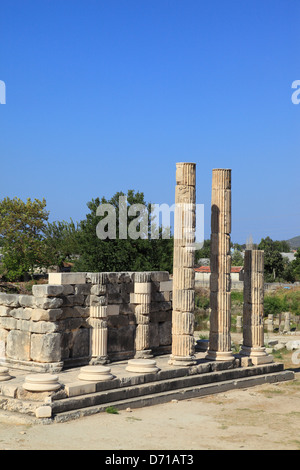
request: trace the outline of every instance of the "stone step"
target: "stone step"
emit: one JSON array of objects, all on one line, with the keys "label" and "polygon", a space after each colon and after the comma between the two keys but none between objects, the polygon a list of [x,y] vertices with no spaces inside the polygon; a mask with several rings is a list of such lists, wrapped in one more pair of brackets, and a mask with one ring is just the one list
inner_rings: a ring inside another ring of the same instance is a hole
[{"label": "stone step", "polygon": [[155,381],[138,385],[122,386],[115,388],[88,394],[71,397],[53,401],[52,406],[52,415],[58,419],[58,415],[68,413],[73,413],[81,409],[95,409],[100,408],[101,410],[106,408],[113,403],[124,404],[139,402],[142,403],[145,397],[162,397],[174,394],[181,396],[183,390],[190,389],[196,390],[200,387],[207,387],[214,384],[218,388],[217,383],[227,383],[237,380],[256,378],[270,374],[277,374],[283,372],[283,365],[276,363],[246,368],[236,368],[228,370],[191,375],[164,380]]},{"label": "stone step", "polygon": [[268,383],[277,383],[283,381],[292,380],[294,377],[294,372],[285,370],[283,371],[259,375],[228,380],[207,384],[182,388],[159,393],[155,393],[142,396],[118,400],[107,403],[85,407],[79,409],[67,411],[63,411],[53,416],[55,422],[64,422],[95,414],[106,411],[109,406],[119,410],[139,408],[147,406],[151,406],[170,402],[173,400],[184,400],[194,398],[199,398],[236,389],[247,388]]}]

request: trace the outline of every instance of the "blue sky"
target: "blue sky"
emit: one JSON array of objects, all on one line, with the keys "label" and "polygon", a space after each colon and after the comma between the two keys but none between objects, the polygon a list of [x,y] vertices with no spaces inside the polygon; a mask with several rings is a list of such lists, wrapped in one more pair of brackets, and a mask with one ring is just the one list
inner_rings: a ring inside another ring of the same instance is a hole
[{"label": "blue sky", "polygon": [[286,239],[300,235],[299,183],[300,106],[292,103],[292,82],[300,79],[299,51],[300,37],[300,0],[170,0],[2,0],[0,20],[0,79],[6,83],[6,105],[0,105],[0,162],[1,176],[0,197],[46,198],[51,220],[82,220],[88,211],[86,204],[93,198],[104,196],[108,198],[118,191],[137,190],[144,191],[146,202],[174,204],[176,162],[189,161],[197,163],[197,203],[204,204],[205,219],[204,238],[210,237],[210,213],[211,173],[213,168],[232,168],[232,241],[243,243],[251,233],[255,242],[268,235],[274,239]]}]

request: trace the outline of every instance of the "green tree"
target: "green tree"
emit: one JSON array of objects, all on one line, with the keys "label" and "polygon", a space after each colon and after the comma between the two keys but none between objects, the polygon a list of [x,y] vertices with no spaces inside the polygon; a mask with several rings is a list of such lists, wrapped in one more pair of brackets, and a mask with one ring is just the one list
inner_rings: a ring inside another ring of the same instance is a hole
[{"label": "green tree", "polygon": [[79,252],[78,235],[78,223],[77,225],[71,220],[70,222],[62,221],[57,221],[50,223],[48,223],[44,229],[44,262],[45,266],[57,266],[62,269],[64,262],[69,262],[74,261]]},{"label": "green tree", "polygon": [[0,201],[0,235],[3,255],[2,271],[6,278],[11,281],[20,279],[28,274],[32,276],[34,269],[38,266],[42,267],[44,258],[43,245],[43,233],[49,214],[45,209],[46,205],[45,198],[41,201],[36,198],[33,202],[29,197],[25,203],[20,199],[16,197],[12,199],[7,197]]},{"label": "green tree", "polygon": [[244,264],[244,259],[240,251],[236,249],[235,249],[233,253],[232,254],[232,263],[231,261],[232,266],[243,266]]},{"label": "green tree", "polygon": [[[74,269],[81,271],[132,271],[165,270],[172,272],[173,248],[173,241],[172,237],[165,239],[160,238],[152,240],[150,238],[150,204],[146,204],[143,193],[128,190],[127,195],[127,205],[126,212],[134,204],[139,204],[147,208],[147,221],[146,230],[141,231],[143,226],[141,218],[146,214],[132,215],[127,215],[127,229],[131,223],[140,220],[138,224],[140,231],[137,239],[128,238],[121,238],[119,219],[120,213],[119,198],[126,195],[122,192],[117,192],[112,198],[108,200],[104,197],[94,199],[87,204],[90,212],[86,216],[84,220],[80,222],[78,234],[79,254],[79,258],[75,263]],[[97,227],[100,221],[106,220],[107,214],[101,216],[97,215],[97,209],[100,204],[109,204],[115,209],[116,221],[115,233],[116,237],[113,239],[108,238],[102,239],[97,236]]]},{"label": "green tree", "polygon": [[203,247],[195,252],[195,262],[198,263],[200,259],[205,258],[210,258],[210,239],[206,239],[205,241],[204,239]]},{"label": "green tree", "polygon": [[294,276],[295,276],[295,280],[300,280],[300,249],[299,247],[297,251],[295,254],[295,258],[291,263],[292,268]]}]

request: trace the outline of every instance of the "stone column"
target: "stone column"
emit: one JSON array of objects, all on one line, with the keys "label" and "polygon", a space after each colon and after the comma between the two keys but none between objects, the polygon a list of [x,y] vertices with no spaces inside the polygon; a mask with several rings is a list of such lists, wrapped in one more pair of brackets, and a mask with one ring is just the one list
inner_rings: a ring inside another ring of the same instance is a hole
[{"label": "stone column", "polygon": [[196,192],[195,188],[196,174],[196,163],[176,163],[176,170],[175,208],[174,219],[174,248],[173,271],[173,302],[172,325],[172,352],[169,363],[173,365],[186,366],[195,364],[194,316],[195,277],[194,268],[194,253],[196,210]]},{"label": "stone column", "polygon": [[243,356],[248,356],[253,364],[256,365],[274,361],[273,358],[274,357],[267,355],[264,345],[264,325],[263,321],[264,313],[264,252],[261,250],[246,250],[244,258],[244,296],[243,319],[243,344],[240,353]]},{"label": "stone column", "polygon": [[152,352],[150,346],[150,315],[151,293],[151,273],[143,272],[134,274],[134,300],[135,308],[136,326],[135,349],[135,359],[146,359],[152,357]]},{"label": "stone column", "polygon": [[210,261],[211,272],[210,283],[210,304],[211,310],[210,325],[209,349],[206,358],[210,360],[232,360],[234,357],[231,351],[231,337],[230,333],[231,317],[231,265],[230,244],[231,222],[231,169],[214,169],[212,175],[211,223],[211,254]]},{"label": "stone column", "polygon": [[104,364],[108,362],[107,345],[108,334],[107,319],[107,304],[106,287],[107,277],[106,273],[96,273],[92,279],[92,283],[96,283],[91,287],[90,304],[90,314],[89,323],[91,328],[90,335],[90,351],[91,359],[90,363],[94,365],[97,364]]}]

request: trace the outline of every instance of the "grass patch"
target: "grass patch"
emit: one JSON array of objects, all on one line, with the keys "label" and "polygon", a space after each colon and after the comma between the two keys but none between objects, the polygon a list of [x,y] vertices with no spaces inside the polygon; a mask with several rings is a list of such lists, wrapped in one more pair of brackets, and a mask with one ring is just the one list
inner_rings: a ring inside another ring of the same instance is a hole
[{"label": "grass patch", "polygon": [[111,406],[107,407],[105,411],[110,414],[119,414],[119,412],[115,407]]}]

